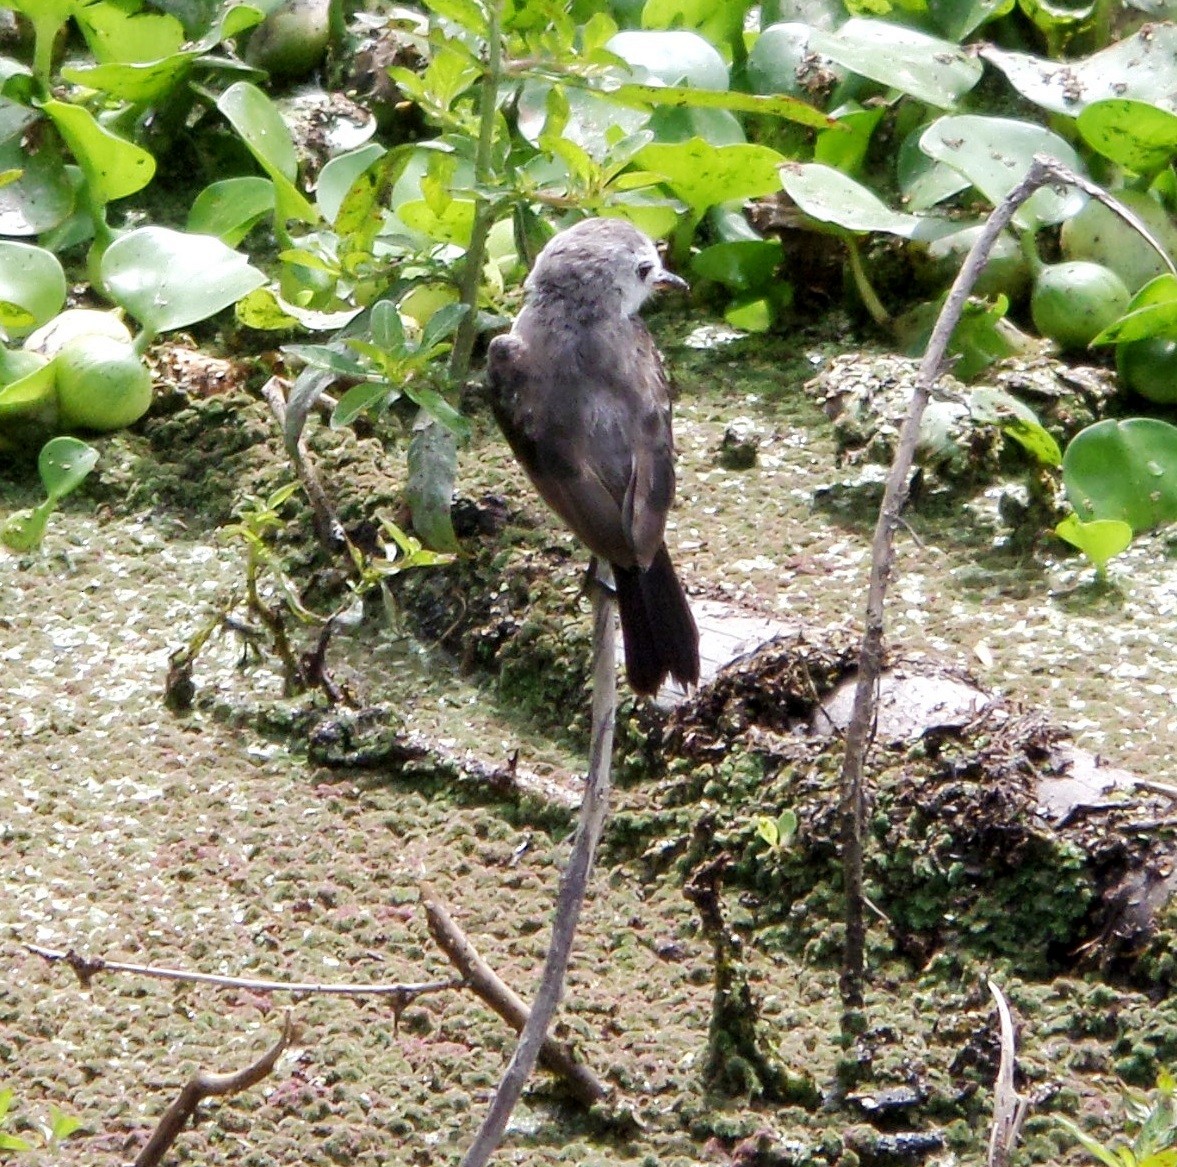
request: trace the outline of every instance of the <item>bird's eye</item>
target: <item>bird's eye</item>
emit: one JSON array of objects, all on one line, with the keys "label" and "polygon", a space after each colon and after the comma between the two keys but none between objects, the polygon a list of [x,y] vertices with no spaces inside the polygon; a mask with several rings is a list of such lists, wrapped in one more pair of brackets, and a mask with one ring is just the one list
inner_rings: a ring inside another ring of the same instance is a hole
[{"label": "bird's eye", "polygon": [[640,280],[645,281],[653,270],[654,266],[652,262],[647,260],[638,264],[637,269],[637,273]]}]

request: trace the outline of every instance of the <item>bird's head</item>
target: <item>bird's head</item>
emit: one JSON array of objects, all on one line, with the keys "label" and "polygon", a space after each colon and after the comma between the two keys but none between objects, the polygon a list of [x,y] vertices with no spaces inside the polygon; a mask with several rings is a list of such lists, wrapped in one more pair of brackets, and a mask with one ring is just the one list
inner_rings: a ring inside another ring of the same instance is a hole
[{"label": "bird's head", "polygon": [[665,289],[688,290],[687,282],[666,269],[653,242],[642,232],[624,220],[609,218],[587,219],[558,234],[543,248],[525,284],[529,299],[559,303],[568,310],[604,316],[617,315],[628,317],[634,315],[654,292]]}]

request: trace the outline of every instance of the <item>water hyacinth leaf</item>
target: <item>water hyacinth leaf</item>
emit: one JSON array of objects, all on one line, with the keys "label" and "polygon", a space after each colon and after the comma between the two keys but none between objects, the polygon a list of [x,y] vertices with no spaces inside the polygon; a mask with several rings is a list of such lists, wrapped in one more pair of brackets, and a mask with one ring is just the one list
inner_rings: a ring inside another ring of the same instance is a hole
[{"label": "water hyacinth leaf", "polygon": [[276,105],[259,89],[248,82],[240,81],[230,86],[217,101],[217,106],[237,132],[258,163],[274,183],[276,194],[276,213],[281,221],[296,220],[310,224],[317,222],[319,214],[294,184],[297,177],[297,159],[290,131]]},{"label": "water hyacinth leaf", "polygon": [[1127,549],[1133,539],[1133,529],[1127,522],[1114,519],[1098,519],[1085,523],[1072,513],[1055,526],[1054,531],[1058,537],[1082,552],[1101,573],[1110,559]]},{"label": "water hyacinth leaf", "polygon": [[742,240],[716,244],[706,248],[695,255],[692,265],[692,273],[695,278],[714,281],[737,293],[763,288],[774,281],[783,253],[783,246],[779,240]]},{"label": "water hyacinth leaf", "polygon": [[861,17],[853,17],[832,33],[814,28],[809,40],[809,51],[829,58],[842,67],[939,108],[952,108],[977,84],[982,74],[982,64],[954,43],[890,22]]},{"label": "water hyacinth leaf", "polygon": [[210,317],[266,283],[266,277],[243,256],[212,236],[191,234],[157,226],[139,228],[117,238],[106,251],[101,262],[101,278],[111,297],[153,334],[182,327]]},{"label": "water hyacinth leaf", "polygon": [[637,160],[641,166],[660,175],[676,196],[688,205],[697,217],[702,215],[709,207],[734,200],[752,198],[767,194],[779,188],[778,166],[785,160],[778,152],[766,146],[737,144],[716,147],[700,138],[693,138],[686,142],[673,144],[652,143],[639,153]]},{"label": "water hyacinth leaf", "polygon": [[152,155],[138,146],[112,133],[99,124],[91,113],[83,107],[49,99],[42,104],[43,111],[51,117],[82,172],[92,198],[101,205],[128,196],[146,187],[154,176],[156,165]]},{"label": "water hyacinth leaf", "polygon": [[172,54],[159,60],[134,63],[109,63],[90,66],[64,66],[61,71],[62,77],[74,84],[97,90],[124,101],[139,105],[157,104],[187,79],[191,72],[192,63],[199,54],[191,51]]},{"label": "water hyacinth leaf", "polygon": [[851,108],[843,112],[835,111],[833,116],[837,119],[838,128],[825,131],[818,134],[814,144],[814,162],[832,167],[849,175],[854,175],[861,170],[873,134],[885,112],[882,106],[870,109]]},{"label": "water hyacinth leaf", "polygon": [[945,37],[958,44],[983,24],[1010,13],[1015,8],[1015,0],[928,0],[928,10],[933,20]]},{"label": "water hyacinth leaf", "polygon": [[870,190],[833,168],[817,164],[788,163],[780,168],[780,184],[803,212],[816,220],[830,223],[855,233],[881,232],[910,239],[921,221],[915,216],[895,211],[888,207]]},{"label": "water hyacinth leaf", "polygon": [[397,215],[409,230],[418,232],[433,241],[454,244],[463,248],[469,245],[476,213],[476,202],[468,199],[451,199],[439,210],[425,200],[416,200],[402,204],[397,210]]},{"label": "water hyacinth leaf", "polygon": [[235,247],[255,225],[275,210],[275,190],[271,180],[257,176],[243,176],[212,183],[198,194],[190,210],[185,229],[191,233],[215,236],[228,246]]},{"label": "water hyacinth leaf", "polygon": [[1092,346],[1155,338],[1160,339],[1177,339],[1177,276],[1167,273],[1150,281],[1133,296],[1124,315],[1093,338]]},{"label": "water hyacinth leaf", "polygon": [[16,178],[0,187],[0,235],[26,237],[48,232],[66,220],[74,208],[75,192],[62,160],[62,153],[52,142],[45,142],[40,150],[31,153],[23,144],[21,133],[17,133],[0,146],[0,170],[6,173],[17,172]]},{"label": "water hyacinth leaf", "polygon": [[185,40],[184,26],[175,17],[159,12],[129,10],[116,4],[99,2],[78,5],[75,18],[95,58],[100,64],[154,62],[178,54]]},{"label": "water hyacinth leaf", "polygon": [[40,452],[38,460],[38,470],[48,497],[51,501],[58,501],[76,489],[89,474],[98,461],[98,451],[79,439],[62,435],[47,442]]},{"label": "water hyacinth leaf", "polygon": [[905,205],[912,211],[925,211],[968,189],[971,184],[959,171],[930,157],[920,149],[920,139],[927,126],[920,127],[905,138],[900,148],[897,161],[897,180]]},{"label": "water hyacinth leaf", "polygon": [[[955,168],[995,206],[1025,177],[1036,153],[1049,156],[1082,175],[1086,171],[1075,150],[1060,136],[1042,127],[1024,121],[975,115],[944,116],[928,127],[920,139],[920,148],[932,158]],[[1037,191],[1015,213],[1015,222],[1024,229],[1030,230],[1064,221],[1078,212],[1085,200],[1083,193],[1069,188],[1061,192],[1047,187]]]},{"label": "water hyacinth leaf", "polygon": [[435,551],[450,552],[458,550],[459,544],[452,524],[451,507],[457,468],[457,441],[453,432],[422,410],[414,424],[408,452],[408,477],[406,493],[412,515],[413,527],[427,547]]},{"label": "water hyacinth leaf", "polygon": [[[39,247],[14,241],[0,240],[0,325],[12,336],[25,335],[54,317],[62,308],[66,294],[66,279],[61,264],[51,252]],[[19,310],[19,316],[12,313],[10,306]]]},{"label": "water hyacinth leaf", "polygon": [[1093,102],[1081,111],[1076,122],[1080,134],[1092,148],[1120,166],[1138,175],[1151,176],[1163,169],[1177,152],[1177,115],[1151,103],[1124,98]]},{"label": "water hyacinth leaf", "polygon": [[635,134],[645,125],[649,116],[648,109],[628,107],[611,101],[597,91],[558,86],[530,80],[522,86],[517,99],[517,123],[520,133],[533,145],[538,145],[541,135],[549,131],[550,100],[553,95],[562,94],[567,104],[566,120],[560,132],[562,137],[585,150],[595,159],[602,160],[608,155],[619,129],[624,137]]},{"label": "water hyacinth leaf", "polygon": [[[25,354],[36,358],[12,380],[0,388],[0,430],[6,424],[17,420],[50,426],[56,421],[57,407],[54,363],[37,354]],[[8,365],[13,365],[16,354],[8,354]],[[15,371],[10,368],[6,371],[10,374]]]},{"label": "water hyacinth leaf", "polygon": [[1123,420],[1106,419],[1083,430],[1069,443],[1063,458],[1063,481],[1068,499],[1081,520],[1108,519],[1124,521],[1137,533],[1177,520],[1177,427],[1151,418],[1131,418]]},{"label": "water hyacinth leaf", "polygon": [[1004,73],[1012,86],[1024,97],[1048,111],[1075,116],[1089,104],[1103,99],[1130,98],[1145,102],[1164,103],[1177,89],[1177,24],[1155,24],[1084,59],[1055,61],[1025,53],[1003,50],[990,46],[981,49],[980,55]]},{"label": "water hyacinth leaf", "polygon": [[[665,86],[684,86],[697,89],[718,91],[727,90],[729,86],[728,68],[712,41],[687,28],[651,27],[643,11],[645,28],[618,32],[604,45],[607,51],[622,59],[633,71],[635,80],[643,82],[648,79]],[[647,9],[658,0],[648,0]]]}]

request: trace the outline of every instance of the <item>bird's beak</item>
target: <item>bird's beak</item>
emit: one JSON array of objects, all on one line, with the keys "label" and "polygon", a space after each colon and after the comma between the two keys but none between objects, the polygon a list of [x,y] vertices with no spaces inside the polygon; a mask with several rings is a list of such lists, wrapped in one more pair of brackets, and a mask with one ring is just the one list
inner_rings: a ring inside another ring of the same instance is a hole
[{"label": "bird's beak", "polygon": [[658,290],[674,290],[684,292],[689,292],[689,283],[675,274],[663,269],[655,278],[652,285]]}]

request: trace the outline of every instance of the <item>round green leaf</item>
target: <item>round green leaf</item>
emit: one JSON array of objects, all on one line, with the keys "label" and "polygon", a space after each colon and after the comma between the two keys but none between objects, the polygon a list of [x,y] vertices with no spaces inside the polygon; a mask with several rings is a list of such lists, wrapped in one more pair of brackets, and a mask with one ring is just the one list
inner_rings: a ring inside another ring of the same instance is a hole
[{"label": "round green leaf", "polygon": [[57,501],[77,488],[97,463],[98,451],[79,439],[67,436],[52,438],[41,450],[38,459],[39,473],[47,494],[51,500]]},{"label": "round green leaf", "polygon": [[[18,242],[0,240],[0,323],[11,335],[23,336],[39,327],[57,314],[65,303],[66,279],[61,264],[52,253],[42,248]],[[19,315],[11,312],[10,306],[20,309]]]},{"label": "round green leaf", "polygon": [[1102,421],[1084,430],[1069,443],[1063,459],[1063,479],[1068,499],[1083,522],[1098,519],[1122,520],[1137,533],[1177,520],[1177,427],[1155,419],[1134,418]]},{"label": "round green leaf", "polygon": [[25,148],[19,133],[0,145],[0,172],[19,170],[21,175],[16,180],[0,187],[0,235],[25,237],[44,233],[59,225],[69,216],[74,206],[75,192],[64,167],[61,150],[53,148],[47,143],[34,153]]},{"label": "round green leaf", "polygon": [[155,160],[149,152],[103,128],[86,108],[54,100],[44,101],[42,108],[52,119],[83,173],[91,195],[98,203],[103,204],[135,193],[148,185],[155,173]]},{"label": "round green leaf", "polygon": [[1177,115],[1150,103],[1125,98],[1094,102],[1081,111],[1076,124],[1085,141],[1094,149],[1117,164],[1139,175],[1151,176],[1163,169],[1177,152]]},{"label": "round green leaf", "polygon": [[354,150],[333,157],[323,167],[316,184],[316,199],[319,210],[327,222],[334,223],[341,206],[355,181],[370,167],[387,152],[385,147],[370,141]]},{"label": "round green leaf", "polygon": [[1098,570],[1102,571],[1110,559],[1125,550],[1131,543],[1133,532],[1129,524],[1120,520],[1100,519],[1085,523],[1073,514],[1068,516],[1055,527],[1055,534],[1085,554]]},{"label": "round green leaf", "polygon": [[150,225],[122,235],[109,246],[101,261],[101,278],[111,297],[152,334],[189,325],[215,314],[266,283],[266,277],[242,256],[214,237],[187,233]]},{"label": "round green leaf", "polygon": [[[956,169],[995,206],[1025,177],[1035,154],[1048,155],[1081,175],[1086,171],[1077,153],[1063,138],[1040,126],[1018,120],[970,115],[942,117],[932,124],[920,138],[920,148],[931,157]],[[1074,188],[1062,192],[1043,187],[1020,207],[1014,221],[1027,230],[1064,221],[1077,213],[1086,197]]]},{"label": "round green leaf", "polygon": [[728,69],[723,59],[711,43],[697,33],[683,29],[643,29],[622,31],[614,35],[605,45],[606,49],[620,57],[631,67],[643,70],[646,75],[667,86],[684,84],[690,87],[709,90],[727,90],[729,85]]},{"label": "round green leaf", "polygon": [[831,223],[855,233],[882,232],[910,239],[920,222],[917,217],[891,210],[874,193],[839,171],[824,165],[788,163],[780,168],[780,183],[803,212],[815,219]]},{"label": "round green leaf", "polygon": [[257,176],[242,176],[213,183],[198,194],[189,213],[186,228],[190,233],[212,235],[231,247],[235,246],[258,221],[275,210],[275,190],[271,180]]},{"label": "round green leaf", "polygon": [[1167,273],[1150,281],[1133,296],[1124,315],[1105,329],[1093,340],[1092,344],[1110,344],[1155,338],[1164,339],[1177,339],[1177,276]]}]

